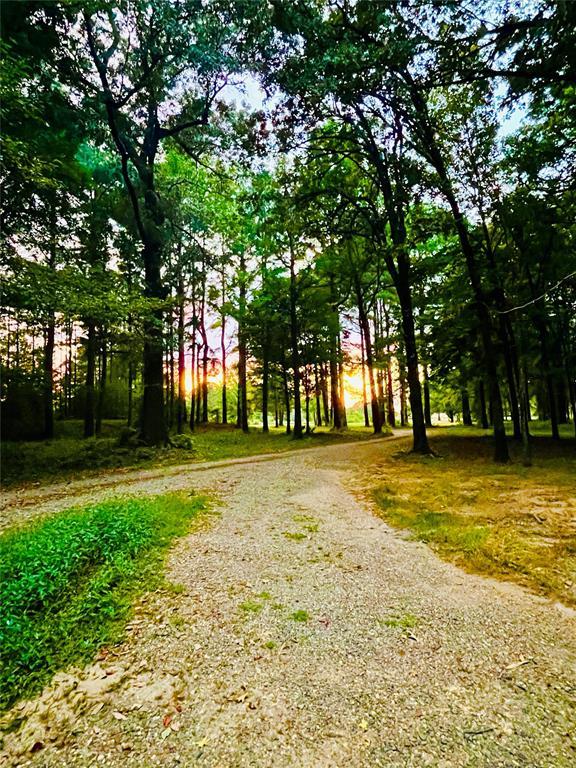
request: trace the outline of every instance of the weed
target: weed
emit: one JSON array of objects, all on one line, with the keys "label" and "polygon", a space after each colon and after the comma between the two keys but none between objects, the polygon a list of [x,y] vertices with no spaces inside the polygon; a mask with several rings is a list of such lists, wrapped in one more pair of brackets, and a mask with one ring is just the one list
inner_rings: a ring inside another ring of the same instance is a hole
[{"label": "weed", "polygon": [[264,607],[262,603],[258,603],[254,601],[248,600],[240,604],[240,608],[243,612],[248,613],[252,613],[256,614],[260,612]]},{"label": "weed", "polygon": [[319,528],[319,523],[314,523],[316,524],[312,524],[306,525],[304,526],[305,530],[309,532],[310,533],[314,533],[318,532]]},{"label": "weed", "polygon": [[418,625],[419,619],[412,614],[407,613],[401,616],[391,617],[380,621],[381,624],[387,627],[394,628],[400,628],[404,630],[412,629]]},{"label": "weed", "polygon": [[301,532],[295,532],[283,531],[282,533],[284,537],[290,540],[298,541],[302,540],[306,538],[306,534],[305,534]]},{"label": "weed", "polygon": [[307,611],[303,610],[297,610],[290,615],[291,619],[296,622],[301,622],[303,623],[308,621],[310,617]]}]

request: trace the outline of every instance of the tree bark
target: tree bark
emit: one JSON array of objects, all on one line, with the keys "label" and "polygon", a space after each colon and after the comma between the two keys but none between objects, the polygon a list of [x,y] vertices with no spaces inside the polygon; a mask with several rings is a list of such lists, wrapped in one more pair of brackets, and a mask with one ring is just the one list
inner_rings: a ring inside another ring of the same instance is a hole
[{"label": "tree bark", "polygon": [[462,386],[461,391],[462,419],[463,426],[472,426],[472,418],[470,406],[470,402],[467,388]]},{"label": "tree bark", "polygon": [[180,269],[180,275],[178,285],[178,327],[177,331],[178,353],[178,389],[177,412],[177,433],[182,434],[184,430],[184,426],[186,422],[186,385],[185,380],[186,376],[185,353],[185,311],[184,288],[184,282]]},{"label": "tree bark", "polygon": [[54,435],[54,414],[53,391],[53,363],[55,340],[55,318],[52,312],[46,324],[43,363],[43,378],[44,382],[43,386],[44,416],[44,439],[52,439]]},{"label": "tree bark", "polygon": [[[368,369],[368,373],[370,392],[372,422],[374,434],[378,434],[382,432],[382,426],[380,418],[380,411],[374,373],[374,364],[370,328],[360,284],[357,275],[355,279],[356,287],[356,295],[362,341],[362,358],[366,358]],[[362,368],[365,387],[365,377],[364,360],[362,359]]]},{"label": "tree bark", "polygon": [[247,401],[247,343],[245,329],[246,299],[247,289],[245,275],[246,267],[244,253],[240,258],[240,268],[241,276],[239,288],[239,308],[238,339],[238,350],[239,358],[238,362],[239,386],[239,425],[243,432],[247,433],[249,430],[248,424]]},{"label": "tree bark", "polygon": [[430,393],[429,376],[428,365],[424,363],[424,384],[423,388],[424,394],[424,410],[425,422],[427,427],[432,427],[431,407],[430,398]]},{"label": "tree bark", "polygon": [[292,240],[290,237],[290,331],[294,394],[294,418],[293,437],[300,440],[303,436],[301,405],[300,376],[299,332],[297,314],[297,291],[295,267],[295,255]]},{"label": "tree bark", "polygon": [[108,364],[107,343],[104,332],[102,330],[101,337],[101,362],[99,387],[96,411],[95,430],[96,436],[100,436],[102,432],[102,423],[105,400],[106,388],[106,381]]},{"label": "tree bark", "polygon": [[269,389],[269,368],[268,351],[265,347],[264,354],[262,384],[262,412],[263,432],[269,432],[268,413]]},{"label": "tree bark", "polygon": [[95,379],[96,357],[96,326],[94,320],[88,320],[86,324],[87,328],[86,367],[85,395],[84,414],[84,438],[93,437],[95,433]]},{"label": "tree bark", "polygon": [[289,435],[291,434],[291,417],[290,396],[288,382],[288,376],[286,362],[283,356],[282,363],[282,374],[284,395],[285,399],[286,417],[286,434]]},{"label": "tree bark", "polygon": [[320,400],[320,383],[318,369],[318,363],[314,363],[314,380],[315,402],[315,419],[317,427],[322,425],[321,403]]},{"label": "tree bark", "polygon": [[[227,407],[227,365],[226,342],[226,315],[224,311],[221,312],[221,332],[220,336],[221,352],[222,386],[222,424],[228,424]],[[226,296],[226,288],[225,273],[223,268],[222,275],[222,302],[224,306]]]}]

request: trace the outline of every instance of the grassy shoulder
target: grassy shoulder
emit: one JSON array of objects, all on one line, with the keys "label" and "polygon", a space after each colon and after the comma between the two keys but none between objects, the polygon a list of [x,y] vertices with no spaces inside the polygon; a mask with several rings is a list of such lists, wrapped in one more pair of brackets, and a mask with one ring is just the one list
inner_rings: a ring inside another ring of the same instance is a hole
[{"label": "grassy shoulder", "polygon": [[134,600],[139,594],[162,585],[162,565],[167,550],[174,538],[184,535],[203,518],[207,508],[205,499],[185,494],[170,494],[156,497],[121,498],[63,512],[0,536],[0,710],[8,708],[18,699],[33,694],[59,669],[89,660],[97,649],[120,640]]},{"label": "grassy shoulder", "polygon": [[398,454],[391,460],[392,470],[386,473],[387,482],[372,490],[379,514],[393,526],[411,531],[414,538],[426,542],[440,555],[469,571],[513,581],[572,606],[576,606],[576,446],[574,440],[557,442],[544,438],[534,439],[534,465],[528,469],[521,464],[521,447],[511,443],[512,462],[505,466],[493,464],[491,441],[476,429],[432,429],[431,439],[437,458]]},{"label": "grassy shoulder", "polygon": [[2,484],[7,487],[15,484],[38,481],[64,480],[78,477],[79,473],[87,476],[106,469],[165,466],[189,462],[212,461],[319,446],[347,440],[368,439],[372,434],[371,429],[355,425],[346,430],[333,431],[325,427],[317,428],[312,434],[297,441],[286,435],[283,428],[273,428],[266,434],[258,427],[253,427],[247,435],[231,426],[215,425],[199,428],[193,433],[187,433],[183,439],[173,435],[174,445],[163,448],[152,448],[144,446],[122,446],[119,439],[124,422],[105,421],[101,438],[81,438],[81,424],[78,420],[59,423],[55,440],[28,442],[4,442],[0,455]]}]

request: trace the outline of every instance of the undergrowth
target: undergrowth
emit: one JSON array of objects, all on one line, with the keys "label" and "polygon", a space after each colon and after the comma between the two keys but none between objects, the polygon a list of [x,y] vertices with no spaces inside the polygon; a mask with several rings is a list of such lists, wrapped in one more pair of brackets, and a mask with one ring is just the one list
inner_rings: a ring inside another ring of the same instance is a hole
[{"label": "undergrowth", "polygon": [[145,498],[121,498],[63,512],[0,536],[0,709],[6,709],[19,698],[33,694],[58,670],[72,664],[88,660],[99,647],[119,640],[135,596],[162,583],[162,563],[167,548],[173,539],[189,532],[191,521],[207,508],[204,499],[183,494],[170,494]]},{"label": "undergrowth", "polygon": [[102,437],[84,439],[81,435],[81,424],[77,421],[57,423],[57,438],[47,441],[21,442],[4,442],[0,454],[0,479],[4,486],[39,480],[59,480],[77,478],[79,473],[90,475],[100,471],[126,467],[146,467],[167,466],[183,463],[231,459],[264,453],[273,453],[369,438],[373,435],[371,430],[359,425],[343,431],[333,431],[326,427],[317,428],[314,433],[296,441],[281,428],[271,428],[267,434],[255,426],[246,434],[230,425],[213,425],[201,426],[194,432],[182,436],[172,435],[172,444],[166,447],[153,447],[134,445],[119,445],[119,439],[124,423],[111,421],[105,422]]}]

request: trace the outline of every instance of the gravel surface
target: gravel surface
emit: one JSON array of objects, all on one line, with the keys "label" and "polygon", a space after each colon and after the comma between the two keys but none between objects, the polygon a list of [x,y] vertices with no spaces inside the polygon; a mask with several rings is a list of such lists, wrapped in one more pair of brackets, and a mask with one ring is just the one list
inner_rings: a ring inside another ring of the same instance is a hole
[{"label": "gravel surface", "polygon": [[214,768],[303,766],[312,768],[377,766],[519,768],[566,768],[576,765],[576,617],[519,588],[466,574],[437,558],[425,545],[408,540],[372,515],[368,503],[351,490],[355,476],[374,462],[385,468],[385,454],[397,449],[399,443],[372,442],[341,445],[193,472],[169,473],[130,484],[130,491],[155,492],[185,487],[216,489],[223,501],[210,528],[180,541],[171,553],[167,576],[180,587],[150,595],[139,604],[125,643],[84,669],[61,673],[39,697],[10,713],[22,719],[19,729],[5,736],[2,765],[67,766],[209,766]]}]

